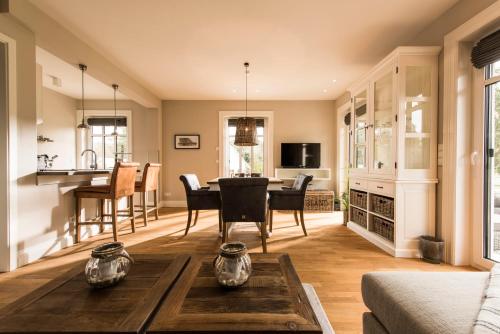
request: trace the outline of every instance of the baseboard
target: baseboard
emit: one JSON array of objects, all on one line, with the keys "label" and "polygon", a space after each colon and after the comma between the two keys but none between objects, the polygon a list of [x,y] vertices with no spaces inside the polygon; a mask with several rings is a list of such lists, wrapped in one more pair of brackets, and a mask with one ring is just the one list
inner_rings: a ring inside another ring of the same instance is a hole
[{"label": "baseboard", "polygon": [[187,203],[188,202],[180,200],[182,201],[161,201],[160,206],[163,207],[180,207],[184,208],[187,207]]}]

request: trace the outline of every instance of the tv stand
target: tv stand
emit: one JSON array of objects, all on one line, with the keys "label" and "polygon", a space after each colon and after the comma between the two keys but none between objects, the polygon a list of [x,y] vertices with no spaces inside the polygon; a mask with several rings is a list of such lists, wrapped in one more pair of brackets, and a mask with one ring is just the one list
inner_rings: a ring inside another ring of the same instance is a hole
[{"label": "tv stand", "polygon": [[275,177],[282,180],[294,180],[297,175],[301,174],[313,175],[313,181],[331,181],[331,168],[275,168]]}]

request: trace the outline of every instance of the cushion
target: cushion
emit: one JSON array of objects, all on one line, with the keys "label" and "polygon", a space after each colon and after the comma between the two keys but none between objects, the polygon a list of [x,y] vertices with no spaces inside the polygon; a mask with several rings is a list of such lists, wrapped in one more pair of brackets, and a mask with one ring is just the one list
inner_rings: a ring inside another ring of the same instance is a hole
[{"label": "cushion", "polygon": [[500,333],[500,264],[497,263],[491,270],[488,285],[484,295],[484,300],[479,312],[473,328],[473,334],[489,334]]},{"label": "cushion", "polygon": [[489,272],[381,272],[364,274],[362,280],[362,291],[363,299],[366,305],[389,333],[408,333],[421,334],[425,333],[458,334],[469,334],[480,308],[484,292],[489,276]]},{"label": "cushion", "polygon": [[91,186],[81,186],[75,189],[74,191],[77,192],[90,192],[105,193],[109,193],[111,190],[109,185],[95,185]]}]

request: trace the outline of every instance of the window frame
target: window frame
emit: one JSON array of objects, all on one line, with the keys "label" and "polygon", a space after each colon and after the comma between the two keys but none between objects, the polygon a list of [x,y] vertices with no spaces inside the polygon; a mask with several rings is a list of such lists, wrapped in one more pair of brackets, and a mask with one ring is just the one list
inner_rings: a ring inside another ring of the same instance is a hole
[{"label": "window frame", "polygon": [[[264,145],[264,163],[263,176],[268,177],[274,176],[274,162],[273,158],[274,146],[273,140],[274,130],[274,111],[248,111],[248,117],[263,118],[264,120],[264,136],[265,140]],[[219,165],[219,177],[229,176],[225,158],[226,154],[228,154],[227,136],[226,129],[227,120],[230,118],[245,117],[245,111],[219,111],[219,145],[217,149],[219,152],[219,157],[217,161]]]},{"label": "window frame", "polygon": [[[81,152],[91,146],[90,139],[91,138],[89,130],[85,131],[77,130],[76,134],[77,138],[76,143],[76,158],[77,168],[87,169],[90,162],[90,155],[81,156]],[[130,154],[129,157],[130,161],[133,161],[133,148],[132,144],[133,130],[132,110],[116,110],[116,116],[127,118],[127,142]],[[114,110],[85,110],[85,118],[100,117],[114,117],[115,113]],[[77,110],[76,124],[79,124],[82,117],[82,110]],[[98,167],[102,169],[102,166]]]}]

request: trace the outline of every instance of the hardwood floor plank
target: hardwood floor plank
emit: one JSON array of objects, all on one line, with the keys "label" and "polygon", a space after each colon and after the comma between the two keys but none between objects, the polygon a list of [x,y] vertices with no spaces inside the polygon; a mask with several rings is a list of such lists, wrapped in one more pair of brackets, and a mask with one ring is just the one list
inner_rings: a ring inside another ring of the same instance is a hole
[{"label": "hardwood floor plank", "polygon": [[[314,286],[331,323],[337,334],[360,333],[362,329],[361,324],[361,314],[367,310],[362,301],[360,288],[361,276],[370,271],[470,271],[475,269],[468,267],[455,267],[447,265],[434,265],[415,259],[393,258],[343,226],[341,212],[331,214],[305,213],[306,225],[309,236],[305,237],[301,228],[297,226],[292,215],[275,212],[272,237],[268,239],[268,252],[281,252],[288,253],[302,282],[310,283]],[[123,226],[119,233],[119,240],[124,242],[128,251],[138,253],[189,253],[207,255],[216,254],[220,245],[218,234],[218,217],[216,211],[200,211],[197,225],[190,228],[189,234],[183,237],[187,216],[186,209],[164,208],[160,210],[160,221],[149,220],[147,227],[142,227],[140,221],[136,225],[136,233],[132,235],[130,227]],[[103,234],[83,241],[77,245],[66,248],[43,259],[12,272],[0,274],[0,307],[5,306],[41,286],[70,268],[73,263],[88,258],[93,247],[112,239],[112,233],[108,228]],[[250,252],[261,252],[261,240],[253,225],[237,225],[230,234],[229,240],[239,240],[246,243]],[[266,266],[260,266],[254,279],[259,280],[259,274],[268,279],[273,278],[265,276]],[[210,282],[200,282],[197,286],[210,286]]]}]

